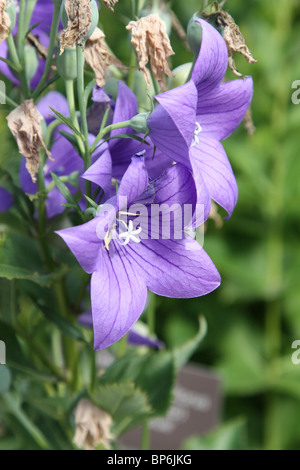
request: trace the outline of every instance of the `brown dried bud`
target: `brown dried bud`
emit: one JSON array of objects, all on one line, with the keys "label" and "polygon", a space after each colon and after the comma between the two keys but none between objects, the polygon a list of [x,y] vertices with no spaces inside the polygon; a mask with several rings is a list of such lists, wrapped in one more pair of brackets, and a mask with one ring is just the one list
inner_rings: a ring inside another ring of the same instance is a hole
[{"label": "brown dried bud", "polygon": [[44,149],[48,157],[51,158],[51,154],[47,149],[43,140],[41,122],[44,119],[35,106],[34,101],[31,99],[24,102],[7,116],[8,125],[17,142],[20,152],[26,159],[26,167],[31,176],[33,182],[36,183],[36,177],[40,160],[40,156],[39,152],[40,146]]},{"label": "brown dried bud", "polygon": [[108,8],[113,11],[114,11],[114,7],[117,2],[118,4],[118,0],[104,0],[104,2],[107,8]]},{"label": "brown dried bud", "polygon": [[65,47],[72,47],[77,44],[81,45],[83,41],[87,36],[91,27],[92,17],[92,11],[91,4],[90,0],[65,0],[65,10],[67,14],[68,20],[68,24],[67,29],[64,29],[61,35],[60,42],[60,54],[62,54]]},{"label": "brown dried bud", "polygon": [[110,447],[109,440],[113,438],[112,434],[109,432],[112,425],[112,419],[106,412],[100,409],[87,399],[83,399],[79,401],[75,412],[76,432],[73,441],[77,447],[87,450],[93,450],[100,444],[109,449]]},{"label": "brown dried bud", "polygon": [[127,69],[127,67],[122,64],[123,63],[110,53],[107,45],[105,39],[105,34],[97,27],[94,32],[90,38],[86,41],[84,52],[87,65],[93,69],[96,77],[97,85],[102,88],[105,85],[107,68],[111,65],[114,65],[122,69]]},{"label": "brown dried bud", "polygon": [[168,64],[167,60],[169,56],[174,55],[166,30],[166,26],[163,20],[156,14],[152,14],[137,21],[132,21],[127,25],[126,29],[131,31],[131,42],[135,48],[138,57],[139,65],[139,69],[143,72],[148,88],[150,87],[149,73],[146,67],[150,56],[150,66],[163,92],[166,89],[164,73],[171,77],[173,76]]},{"label": "brown dried bud", "polygon": [[5,10],[6,6],[6,0],[0,0],[0,44],[7,38],[10,32],[11,21],[8,14],[7,14]]}]

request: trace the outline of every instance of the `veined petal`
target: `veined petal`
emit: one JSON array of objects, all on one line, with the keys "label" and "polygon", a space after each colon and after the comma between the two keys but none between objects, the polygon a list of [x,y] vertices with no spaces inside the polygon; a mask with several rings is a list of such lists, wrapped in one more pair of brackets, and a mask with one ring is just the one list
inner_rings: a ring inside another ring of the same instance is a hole
[{"label": "veined petal", "polygon": [[96,160],[94,164],[90,166],[86,172],[84,173],[82,177],[96,184],[102,188],[106,196],[106,197],[110,197],[112,192],[112,161],[110,153],[107,147],[100,157]]},{"label": "veined petal", "polygon": [[[117,98],[115,108],[113,119],[113,124],[129,120],[138,113],[138,106],[137,99],[135,95],[126,84],[119,80],[119,86]],[[133,133],[132,127],[127,127],[120,129],[116,129],[111,132],[111,136],[122,134],[129,134]],[[114,146],[114,139],[111,145]]]},{"label": "veined petal", "polygon": [[251,76],[244,79],[239,79],[230,81],[223,84],[212,92],[204,95],[199,99],[197,109],[197,121],[201,124],[202,130],[218,140],[223,140],[230,136],[235,129],[239,126],[244,116],[250,105],[253,94],[253,82]]},{"label": "veined petal", "polygon": [[194,169],[198,168],[199,172],[201,172],[208,191],[211,198],[228,212],[228,216],[230,217],[236,205],[238,196],[238,190],[236,180],[232,170],[231,166],[224,149],[221,143],[216,140],[200,134],[199,141],[197,145],[191,148],[190,153],[191,162]]},{"label": "veined petal", "polygon": [[144,309],[147,299],[147,289],[144,280],[138,274],[127,258],[123,255],[124,248],[117,246],[112,240],[109,255],[103,248],[101,252],[101,259],[97,271],[93,273],[91,281],[91,293],[94,333],[94,346],[96,350],[106,348],[120,339],[127,333],[138,319]]},{"label": "veined petal", "polygon": [[144,157],[134,156],[132,159],[132,161],[124,175],[121,181],[118,193],[118,202],[120,210],[122,207],[122,201],[120,205],[120,198],[127,198],[127,205],[128,207],[138,199],[144,192],[147,188],[149,179],[145,164]]},{"label": "veined petal", "polygon": [[161,94],[155,97],[159,103],[151,114],[148,119],[148,124],[152,141],[163,153],[173,161],[176,161],[190,167],[188,155],[189,148],[193,140],[196,122],[196,114],[197,90],[192,80],[184,85]]},{"label": "veined petal", "polygon": [[218,287],[221,281],[220,276],[213,263],[204,250],[196,241],[190,238],[186,238],[181,240],[144,240],[139,244],[132,244],[128,245],[127,250],[130,260],[143,278],[149,290],[159,295],[175,298],[191,298],[201,296],[209,293]]},{"label": "veined petal", "polygon": [[198,19],[196,21],[200,23],[202,28],[202,39],[200,51],[192,73],[192,79],[196,85],[199,96],[199,102],[205,94],[210,92],[221,83],[225,75],[228,64],[228,53],[226,43],[219,32],[205,20]]},{"label": "veined petal", "polygon": [[97,236],[97,225],[99,222],[99,218],[97,217],[82,225],[61,230],[56,232],[65,242],[85,271],[90,274],[96,270],[101,246],[103,243]]}]

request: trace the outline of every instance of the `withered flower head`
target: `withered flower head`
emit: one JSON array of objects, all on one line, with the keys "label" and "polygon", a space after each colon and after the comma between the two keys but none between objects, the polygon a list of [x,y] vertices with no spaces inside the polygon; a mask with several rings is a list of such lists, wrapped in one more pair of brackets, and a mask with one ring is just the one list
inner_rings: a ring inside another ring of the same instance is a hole
[{"label": "withered flower head", "polygon": [[245,40],[238,26],[234,20],[228,12],[222,10],[222,4],[218,4],[217,2],[213,2],[217,5],[218,10],[212,14],[202,14],[203,19],[215,19],[218,25],[224,27],[223,37],[226,43],[228,51],[228,63],[229,67],[236,76],[240,77],[244,76],[236,69],[235,62],[233,57],[233,53],[236,52],[244,56],[249,63],[257,63],[248,47],[245,42]]},{"label": "withered flower head", "polygon": [[165,90],[165,79],[164,74],[173,77],[167,61],[168,57],[174,54],[166,30],[166,26],[157,13],[142,18],[137,21],[132,21],[127,25],[126,29],[131,31],[131,41],[137,53],[139,65],[139,69],[143,72],[148,88],[150,87],[149,73],[146,66],[150,57],[150,65],[154,75],[163,91]]},{"label": "withered flower head", "polygon": [[35,106],[34,101],[31,99],[25,101],[17,108],[10,113],[7,117],[8,125],[17,142],[20,152],[26,159],[26,167],[31,176],[33,182],[36,182],[36,177],[40,160],[39,150],[41,146],[45,151],[48,157],[51,158],[51,154],[47,149],[43,140],[41,122],[44,119]]},{"label": "withered flower head", "polygon": [[0,44],[7,38],[10,32],[11,21],[8,14],[5,11],[6,4],[6,0],[0,0]]},{"label": "withered flower head", "polygon": [[109,440],[113,438],[112,434],[109,432],[112,425],[112,419],[107,413],[100,409],[87,399],[81,399],[76,408],[75,412],[76,432],[73,441],[77,447],[87,450],[94,450],[99,444],[103,444],[106,448],[110,448]]},{"label": "withered flower head", "polygon": [[125,69],[127,68],[114,56],[110,53],[107,45],[105,39],[105,34],[97,27],[94,32],[90,38],[86,41],[84,52],[87,65],[93,69],[96,77],[97,85],[102,88],[105,85],[107,68],[111,65],[114,65],[120,68]]},{"label": "withered flower head", "polygon": [[63,30],[60,40],[60,54],[62,54],[65,47],[71,47],[77,44],[81,44],[84,39],[87,35],[91,27],[92,13],[91,3],[90,0],[65,0],[65,8],[68,18],[68,24],[67,28]]},{"label": "withered flower head", "polygon": [[117,2],[118,4],[118,0],[104,0],[104,2],[107,8],[112,9],[110,10],[114,11],[114,7]]}]

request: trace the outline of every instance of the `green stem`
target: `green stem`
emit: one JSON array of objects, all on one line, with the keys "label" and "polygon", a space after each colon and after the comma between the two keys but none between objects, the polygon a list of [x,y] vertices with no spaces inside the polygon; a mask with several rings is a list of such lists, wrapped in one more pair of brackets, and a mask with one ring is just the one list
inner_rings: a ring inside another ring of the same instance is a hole
[{"label": "green stem", "polygon": [[106,127],[105,127],[101,130],[100,131],[93,144],[90,148],[90,153],[92,154],[95,150],[97,146],[101,139],[103,139],[104,136],[109,133],[113,130],[123,128],[130,126],[131,121],[129,120],[127,121],[125,121],[113,124]]},{"label": "green stem", "polygon": [[150,295],[150,299],[149,304],[147,310],[147,321],[149,330],[149,334],[153,336],[154,334],[155,336],[155,320],[156,300],[156,296],[151,291]]},{"label": "green stem", "polygon": [[149,422],[147,421],[145,421],[142,426],[142,437],[141,446],[141,450],[150,450],[150,429]]},{"label": "green stem", "polygon": [[[78,100],[80,112],[81,124],[81,131],[85,139],[84,144],[85,149],[83,157],[86,171],[91,165],[91,154],[89,146],[88,125],[87,123],[86,110],[85,89],[84,84],[84,67],[85,61],[83,48],[79,45],[76,46],[77,68],[77,82]],[[91,183],[88,181],[86,181],[86,194],[89,198],[91,195]]]},{"label": "green stem", "polygon": [[153,84],[154,90],[155,90],[155,94],[157,95],[161,93],[160,87],[151,67],[150,68],[150,73]]},{"label": "green stem", "polygon": [[60,2],[54,2],[54,8],[50,36],[48,51],[44,71],[40,81],[37,87],[33,93],[32,96],[33,99],[36,99],[44,88],[44,84],[48,77],[51,69],[53,59],[53,55],[55,47],[56,39],[60,18]]},{"label": "green stem", "polygon": [[17,71],[19,72],[22,70],[22,66],[20,62],[19,58],[15,44],[12,34],[9,34],[9,35],[6,40],[7,45],[9,53],[9,57],[10,59],[13,63]]},{"label": "green stem", "polygon": [[17,43],[19,60],[21,65],[21,69],[19,73],[20,80],[22,85],[22,89],[25,96],[25,98],[29,98],[30,93],[27,79],[26,75],[25,56],[25,30],[24,26],[25,16],[25,9],[26,5],[25,0],[20,0],[19,7],[18,30],[17,39]]},{"label": "green stem", "polygon": [[29,28],[30,22],[33,12],[35,6],[37,2],[37,0],[27,0],[26,15],[25,13],[24,23],[24,27],[25,33]]},{"label": "green stem", "polygon": [[11,106],[12,107],[17,108],[19,105],[14,101],[3,93],[2,92],[0,89],[0,96],[1,102],[5,102]]},{"label": "green stem", "polygon": [[[78,130],[80,130],[80,129],[76,113],[76,110],[74,94],[74,81],[72,80],[66,80],[65,83],[66,94],[69,107],[71,121],[74,127]],[[79,136],[76,133],[75,135],[79,149],[82,155],[86,154],[85,153],[85,148],[83,143]]]}]

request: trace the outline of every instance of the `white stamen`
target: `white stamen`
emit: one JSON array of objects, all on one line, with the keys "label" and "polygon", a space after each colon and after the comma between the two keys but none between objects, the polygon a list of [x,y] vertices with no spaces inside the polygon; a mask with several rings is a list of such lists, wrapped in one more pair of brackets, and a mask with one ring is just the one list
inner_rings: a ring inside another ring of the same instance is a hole
[{"label": "white stamen", "polygon": [[194,134],[193,143],[192,141],[191,147],[193,147],[199,143],[199,140],[198,135],[202,130],[202,128],[200,124],[198,123],[200,122],[196,122],[196,128]]},{"label": "white stamen", "polygon": [[[142,227],[140,227],[136,229],[134,229],[132,220],[130,220],[127,229],[129,230],[126,232],[124,232],[118,235],[118,240],[120,245],[124,246],[128,244],[131,241],[136,243],[140,243],[141,241],[139,237],[138,236],[142,231]],[[124,239],[124,242],[121,242],[120,239]]]}]

